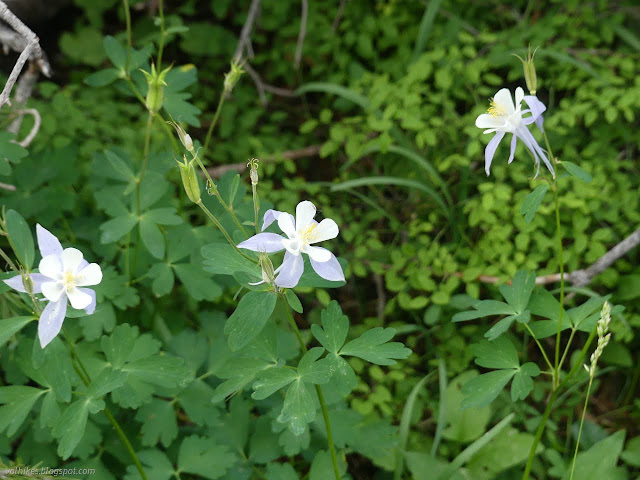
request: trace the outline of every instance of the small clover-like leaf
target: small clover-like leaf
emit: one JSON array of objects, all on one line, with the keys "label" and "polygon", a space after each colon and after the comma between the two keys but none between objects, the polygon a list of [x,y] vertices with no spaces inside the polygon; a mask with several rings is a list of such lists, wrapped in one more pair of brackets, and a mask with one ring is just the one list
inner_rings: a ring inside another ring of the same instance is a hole
[{"label": "small clover-like leaf", "polygon": [[349,330],[349,321],[347,316],[343,315],[342,311],[338,303],[334,299],[321,313],[322,327],[314,324],[311,328],[314,336],[326,349],[328,352],[337,353],[344,344]]},{"label": "small clover-like leaf", "polygon": [[341,349],[340,354],[358,357],[368,361],[380,365],[392,365],[396,363],[394,359],[405,359],[411,354],[411,350],[399,342],[388,342],[395,334],[395,329],[387,328],[377,327],[367,331],[359,337],[349,342]]}]

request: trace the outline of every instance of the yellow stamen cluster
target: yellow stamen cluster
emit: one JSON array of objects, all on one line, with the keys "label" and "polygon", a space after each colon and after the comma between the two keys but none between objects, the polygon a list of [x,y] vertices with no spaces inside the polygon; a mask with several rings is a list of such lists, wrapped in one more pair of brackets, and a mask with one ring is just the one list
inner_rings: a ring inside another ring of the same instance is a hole
[{"label": "yellow stamen cluster", "polygon": [[71,271],[67,271],[64,275],[63,279],[63,283],[66,288],[71,287],[75,285],[76,281],[75,277]]},{"label": "yellow stamen cluster", "polygon": [[496,103],[493,99],[491,100],[489,110],[488,108],[487,113],[493,116],[501,116],[505,114],[505,110],[503,106]]},{"label": "yellow stamen cluster", "polygon": [[316,223],[312,223],[306,227],[300,232],[300,236],[306,243],[310,243],[313,242],[316,237],[316,235],[314,232],[318,224]]}]

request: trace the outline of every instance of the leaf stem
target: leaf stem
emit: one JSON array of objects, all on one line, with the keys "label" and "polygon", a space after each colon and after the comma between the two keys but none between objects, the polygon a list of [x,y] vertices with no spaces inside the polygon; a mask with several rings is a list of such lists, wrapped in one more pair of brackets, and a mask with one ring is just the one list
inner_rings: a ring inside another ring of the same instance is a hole
[{"label": "leaf stem", "polygon": [[554,180],[555,188],[553,189],[554,193],[555,214],[557,238],[557,253],[560,266],[561,285],[560,286],[560,302],[557,333],[556,335],[555,356],[555,363],[556,377],[559,378],[560,352],[560,346],[562,326],[562,321],[564,305],[565,284],[564,273],[564,265],[563,252],[562,235],[560,221],[558,186],[557,180]]},{"label": "leaf stem", "polygon": [[158,0],[158,9],[160,20],[160,39],[158,44],[157,67],[158,71],[162,70],[161,69],[162,59],[164,47],[165,39],[165,22],[163,8],[163,0]]},{"label": "leaf stem", "polygon": [[128,75],[130,64],[132,45],[132,37],[131,18],[129,4],[129,0],[123,0],[123,3],[125,15],[126,30],[127,38],[127,54],[126,59],[125,70]]},{"label": "leaf stem", "polygon": [[[116,431],[118,436],[127,450],[143,480],[149,480],[136,453],[130,441],[118,422],[106,406],[103,411]],[[63,331],[63,336],[70,348],[73,362],[76,367],[76,371],[87,388],[91,382],[90,376],[87,370],[83,364],[77,352],[73,343],[71,342]]]},{"label": "leaf stem", "polygon": [[212,133],[217,123],[221,110],[226,98],[226,93],[224,88],[220,95],[220,96],[215,113],[207,132],[203,146],[203,158],[205,158],[208,148]]},{"label": "leaf stem", "polygon": [[[331,425],[326,404],[321,387],[316,384],[315,387],[319,400],[327,433],[327,442],[331,457],[336,480],[340,480],[341,476],[339,470],[337,457],[334,444]],[[298,340],[303,353],[307,353],[307,348],[298,328],[289,305],[284,295],[281,291],[279,294],[284,303],[287,314],[288,320]]]},{"label": "leaf stem", "polygon": [[236,244],[230,236],[224,227],[220,222],[209,210],[203,203],[201,199],[197,204],[203,211],[222,233],[233,248],[245,258],[256,264],[259,262],[250,257],[240,250]]},{"label": "leaf stem", "polygon": [[[553,372],[555,372],[555,370],[548,357],[544,349],[539,341],[535,336],[529,325],[525,323],[524,325],[526,329],[529,334],[534,340],[538,346],[548,366],[551,370]],[[554,373],[553,377],[555,380],[555,373]]]}]

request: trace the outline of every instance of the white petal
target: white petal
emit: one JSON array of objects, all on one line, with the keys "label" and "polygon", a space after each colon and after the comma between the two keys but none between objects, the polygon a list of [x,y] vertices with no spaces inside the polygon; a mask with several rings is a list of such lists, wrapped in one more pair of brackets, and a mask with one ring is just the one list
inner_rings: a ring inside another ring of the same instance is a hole
[{"label": "white petal", "polygon": [[310,224],[312,222],[317,210],[313,203],[309,201],[302,201],[297,205],[296,210],[296,231],[299,231]]},{"label": "white petal", "polygon": [[239,248],[247,249],[252,251],[259,252],[271,253],[283,250],[284,249],[283,242],[284,238],[280,235],[273,233],[260,233],[238,244]]},{"label": "white petal", "polygon": [[265,212],[263,219],[263,223],[262,230],[263,231],[270,226],[273,222],[278,220],[279,216],[285,214],[285,212],[278,211],[276,210],[270,209]]},{"label": "white petal", "polygon": [[76,288],[72,288],[67,290],[67,295],[71,304],[73,308],[78,309],[84,309],[88,307],[91,303],[92,299],[91,295],[80,289]]},{"label": "white petal", "polygon": [[[41,293],[41,289],[42,283],[46,281],[50,281],[50,279],[41,274],[37,273],[34,273],[30,275],[33,286],[33,293]],[[22,293],[26,293],[23,283],[22,275],[19,275],[3,281],[12,288]]]},{"label": "white petal", "polygon": [[90,296],[91,297],[91,301],[89,305],[84,308],[86,314],[89,315],[93,314],[95,310],[96,306],[96,294],[94,290],[90,289],[83,288],[79,288],[80,291]]},{"label": "white petal", "polygon": [[309,257],[317,262],[324,262],[328,261],[331,257],[331,252],[328,250],[320,247],[306,246],[303,248],[303,252],[308,253]]},{"label": "white petal", "polygon": [[41,287],[43,295],[50,301],[55,302],[59,300],[64,290],[64,287],[62,283],[57,281],[50,281],[42,283]]},{"label": "white petal", "polygon": [[71,271],[75,273],[81,264],[83,259],[83,254],[78,249],[72,248],[68,248],[63,250],[61,257],[64,271]]},{"label": "white petal", "polygon": [[[330,256],[329,260],[325,262],[318,262],[311,258],[310,261],[312,267],[319,276],[330,281],[345,281],[343,270],[335,256],[329,251]],[[314,247],[323,250],[321,247]]]},{"label": "white petal", "polygon": [[61,279],[63,274],[63,269],[62,262],[60,256],[54,254],[46,256],[40,261],[39,266],[40,273],[49,278],[55,280]]},{"label": "white petal", "polygon": [[38,240],[39,249],[43,258],[49,255],[60,255],[63,250],[61,245],[58,239],[51,233],[39,224],[36,225],[37,242]]},{"label": "white petal", "polygon": [[513,99],[511,93],[508,88],[503,88],[497,92],[493,99],[493,100],[498,106],[503,108],[506,116],[513,114],[515,112],[515,108],[513,103]]},{"label": "white petal", "polygon": [[40,317],[38,327],[38,334],[42,348],[44,348],[57,336],[60,331],[66,314],[67,306],[67,302],[66,297],[62,296],[57,302],[49,302],[43,311]]},{"label": "white petal", "polygon": [[337,237],[339,230],[338,226],[335,221],[331,219],[326,218],[321,221],[313,231],[312,236],[309,243],[315,243],[320,242],[331,239]]},{"label": "white petal", "polygon": [[294,255],[299,255],[303,247],[301,240],[296,238],[292,240],[290,239],[282,239],[282,243],[285,249],[290,253]]},{"label": "white petal", "polygon": [[293,221],[293,216],[289,215],[280,215],[278,218],[278,225],[281,230],[289,237],[294,236],[296,232]]},{"label": "white petal", "polygon": [[515,103],[516,109],[519,107],[525,95],[523,90],[521,87],[517,87],[515,91]]},{"label": "white petal", "polygon": [[97,285],[101,282],[102,278],[102,273],[101,268],[97,263],[92,263],[80,269],[76,275],[76,279],[75,284],[78,286],[88,286]]},{"label": "white petal", "polygon": [[285,288],[292,288],[297,285],[304,270],[304,261],[302,255],[294,255],[286,251],[281,270],[275,280],[276,285]]},{"label": "white petal", "polygon": [[492,129],[501,127],[505,122],[503,118],[484,113],[478,116],[475,123],[476,127],[486,129]]}]

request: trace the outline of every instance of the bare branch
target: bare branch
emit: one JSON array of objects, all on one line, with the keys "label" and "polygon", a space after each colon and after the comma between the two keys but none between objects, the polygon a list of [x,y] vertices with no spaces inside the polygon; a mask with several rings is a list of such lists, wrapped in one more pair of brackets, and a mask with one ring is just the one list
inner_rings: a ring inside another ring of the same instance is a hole
[{"label": "bare branch", "polygon": [[243,26],[241,32],[236,50],[233,57],[234,61],[239,62],[241,60],[245,46],[250,44],[250,37],[255,19],[258,13],[260,4],[260,0],[252,0],[247,17]]},{"label": "bare branch", "polygon": [[5,28],[2,36],[0,38],[3,44],[10,47],[16,51],[21,52],[31,43],[36,43],[33,48],[31,60],[35,61],[45,76],[50,77],[51,73],[51,69],[45,53],[40,47],[38,37],[17,17],[12,13],[4,2],[0,0],[0,19],[4,20],[19,36],[9,39]]},{"label": "bare branch", "polygon": [[13,68],[11,73],[0,96],[0,108],[6,104],[11,104],[9,99],[11,91],[23,67],[30,55],[33,49],[37,43],[32,42],[28,44],[19,57],[16,63]]},{"label": "bare branch", "polygon": [[[16,85],[14,98],[13,101],[16,106],[20,106],[24,105],[31,95],[39,75],[39,70],[35,63],[31,63],[28,68],[21,76]],[[8,129],[9,132],[16,134],[19,132],[24,115],[20,114],[11,124]]]},{"label": "bare branch", "polygon": [[34,118],[34,124],[29,134],[21,141],[17,143],[24,148],[28,147],[33,140],[37,134],[41,125],[41,117],[38,111],[34,108],[28,108],[30,109],[25,109],[18,112],[20,114],[20,118],[26,114],[31,114]]},{"label": "bare branch", "polygon": [[340,4],[332,25],[332,31],[334,32],[336,31],[338,27],[343,14],[344,9],[346,4],[346,0],[341,0]]},{"label": "bare branch", "polygon": [[300,29],[298,37],[295,55],[295,65],[296,69],[299,69],[301,60],[304,41],[306,34],[307,21],[308,13],[308,0],[302,0],[301,18]]},{"label": "bare branch", "polygon": [[[320,151],[322,145],[311,145],[300,149],[284,151],[279,153],[270,155],[260,159],[265,162],[273,162],[282,159],[293,160],[317,155]],[[230,171],[244,172],[247,168],[247,162],[240,163],[228,164],[208,168],[207,170],[212,177],[219,177]]]},{"label": "bare branch", "polygon": [[243,67],[252,78],[257,89],[260,100],[263,106],[266,106],[268,102],[265,93],[266,91],[275,95],[286,97],[295,97],[298,95],[295,91],[275,86],[265,83],[257,72],[246,62]]},{"label": "bare branch", "polygon": [[0,182],[0,189],[2,189],[10,191],[16,191],[16,187],[13,185]]}]

